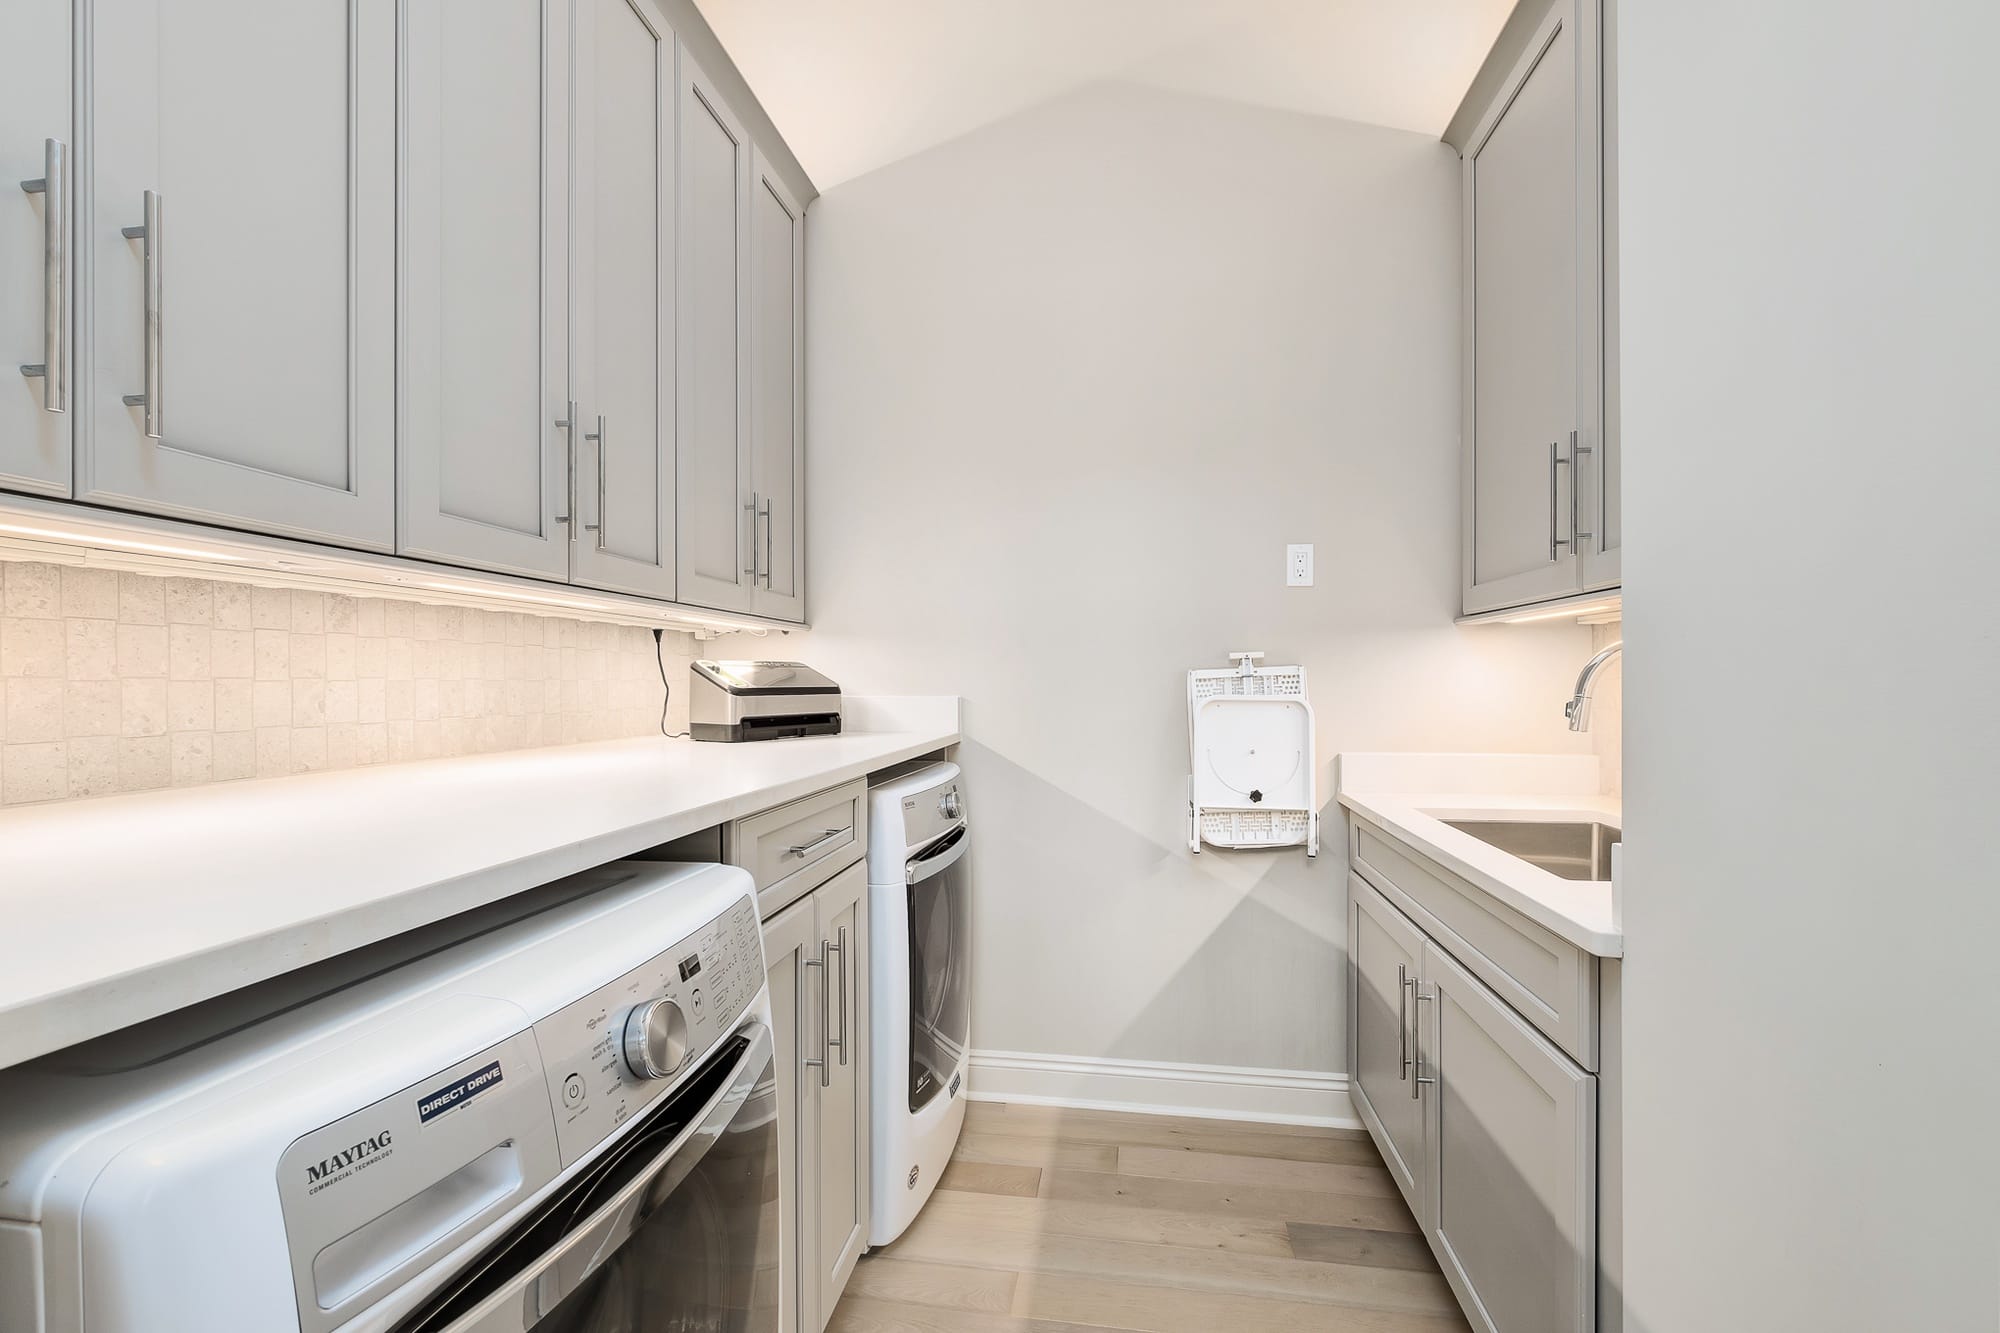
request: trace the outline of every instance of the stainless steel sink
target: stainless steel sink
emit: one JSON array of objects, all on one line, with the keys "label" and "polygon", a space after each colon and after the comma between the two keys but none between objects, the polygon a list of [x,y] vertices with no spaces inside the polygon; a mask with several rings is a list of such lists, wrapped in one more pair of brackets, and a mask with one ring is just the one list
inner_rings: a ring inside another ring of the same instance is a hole
[{"label": "stainless steel sink", "polygon": [[1516,820],[1465,820],[1447,819],[1442,822],[1515,857],[1565,879],[1576,881],[1609,881],[1611,848],[1621,840],[1621,830],[1596,822],[1536,822]]}]

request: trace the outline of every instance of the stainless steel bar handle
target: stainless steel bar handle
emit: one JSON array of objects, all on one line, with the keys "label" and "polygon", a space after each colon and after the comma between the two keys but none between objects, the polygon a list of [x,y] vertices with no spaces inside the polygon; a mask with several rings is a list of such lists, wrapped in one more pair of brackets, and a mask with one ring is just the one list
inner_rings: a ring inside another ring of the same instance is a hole
[{"label": "stainless steel bar handle", "polygon": [[762,504],[759,512],[764,524],[765,538],[763,570],[763,578],[768,589],[772,584],[773,574],[773,543],[772,502],[767,499]]},{"label": "stainless steel bar handle", "polygon": [[1558,468],[1568,464],[1568,460],[1562,457],[1560,442],[1552,441],[1549,446],[1549,560],[1552,564],[1559,558],[1558,552],[1561,547],[1570,545],[1569,541],[1559,536],[1558,527],[1559,523],[1560,493]]},{"label": "stainless steel bar handle", "polygon": [[1436,1083],[1436,1077],[1423,1074],[1421,1004],[1427,1001],[1435,1002],[1437,995],[1435,984],[1430,995],[1425,995],[1419,987],[1412,987],[1416,1006],[1415,1012],[1414,1069],[1415,1077],[1412,1083],[1412,1099],[1419,1099],[1424,1085]]},{"label": "stainless steel bar handle", "polygon": [[45,139],[45,173],[42,178],[19,182],[26,193],[45,195],[44,230],[45,343],[43,363],[20,365],[23,376],[43,378],[43,409],[53,413],[67,412],[69,395],[68,326],[69,276],[67,146],[61,140]]},{"label": "stainless steel bar handle", "polygon": [[831,1039],[828,1024],[830,1001],[827,955],[832,946],[823,938],[818,959],[807,958],[804,963],[807,967],[820,969],[820,1056],[816,1058],[806,1057],[803,1062],[806,1066],[819,1068],[822,1089],[830,1086]]},{"label": "stainless steel bar handle", "polygon": [[1407,1006],[1407,996],[1411,983],[1407,976],[1406,964],[1398,963],[1399,1081],[1407,1081],[1411,1066]]},{"label": "stainless steel bar handle", "polygon": [[554,523],[569,525],[574,508],[575,474],[574,449],[574,434],[577,414],[575,400],[567,400],[565,406],[565,416],[554,423],[557,428],[565,433],[565,463],[566,469],[565,510],[554,516]]},{"label": "stainless steel bar handle", "polygon": [[785,857],[798,856],[802,857],[849,831],[845,826],[823,830],[821,836],[807,843],[788,847],[784,853]]},{"label": "stainless steel bar handle", "polygon": [[1579,443],[1579,431],[1571,430],[1570,435],[1571,493],[1570,508],[1572,549],[1580,551],[1582,542],[1591,539],[1594,534],[1580,529],[1579,506],[1582,483],[1581,456],[1594,453],[1593,447]]},{"label": "stainless steel bar handle", "polygon": [[122,228],[121,233],[125,238],[143,241],[144,271],[144,393],[136,395],[125,395],[122,400],[126,406],[143,408],[144,436],[153,439],[162,439],[163,401],[163,214],[162,197],[158,191],[148,190],[144,192],[144,222],[142,226]]},{"label": "stainless steel bar handle", "polygon": [[750,554],[751,564],[742,571],[753,579],[753,584],[759,573],[756,555],[757,550],[756,535],[757,495],[753,490],[749,499],[742,508],[751,515],[750,542]]},{"label": "stainless steel bar handle", "polygon": [[585,524],[584,529],[596,534],[595,548],[602,551],[605,546],[603,527],[606,490],[605,418],[601,413],[597,418],[597,428],[595,432],[586,433],[583,439],[596,443],[597,492],[596,501],[597,521]]},{"label": "stainless steel bar handle", "polygon": [[838,986],[839,1039],[830,1041],[830,1046],[838,1047],[840,1051],[839,1063],[843,1067],[848,1066],[848,955],[846,926],[838,928],[838,943],[830,946],[830,951],[840,954],[840,974]]}]

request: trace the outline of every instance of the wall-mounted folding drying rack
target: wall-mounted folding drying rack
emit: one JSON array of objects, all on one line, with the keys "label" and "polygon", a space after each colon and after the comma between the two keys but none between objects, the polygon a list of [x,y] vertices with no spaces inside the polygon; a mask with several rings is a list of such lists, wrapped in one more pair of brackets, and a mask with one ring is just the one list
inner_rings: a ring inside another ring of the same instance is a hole
[{"label": "wall-mounted folding drying rack", "polygon": [[1279,848],[1304,844],[1310,857],[1318,854],[1319,840],[1313,717],[1303,666],[1259,667],[1262,652],[1230,653],[1235,667],[1188,672],[1190,757],[1190,850],[1199,854],[1203,843],[1222,848]]}]

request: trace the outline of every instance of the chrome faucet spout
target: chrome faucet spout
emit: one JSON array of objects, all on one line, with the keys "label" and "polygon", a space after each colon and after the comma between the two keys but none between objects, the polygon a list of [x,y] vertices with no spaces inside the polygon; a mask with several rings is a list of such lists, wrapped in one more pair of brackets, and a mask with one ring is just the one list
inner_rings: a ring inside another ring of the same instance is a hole
[{"label": "chrome faucet spout", "polygon": [[1577,680],[1573,697],[1565,706],[1565,715],[1573,732],[1582,732],[1588,730],[1593,699],[1592,693],[1598,675],[1608,662],[1622,652],[1622,639],[1597,653],[1584,665]]}]

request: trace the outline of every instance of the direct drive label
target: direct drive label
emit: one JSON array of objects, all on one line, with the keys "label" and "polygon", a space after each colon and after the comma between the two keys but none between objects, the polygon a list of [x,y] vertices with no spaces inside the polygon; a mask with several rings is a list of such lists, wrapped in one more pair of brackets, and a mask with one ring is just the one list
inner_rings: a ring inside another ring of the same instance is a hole
[{"label": "direct drive label", "polygon": [[419,1123],[426,1123],[464,1104],[481,1093],[501,1083],[503,1079],[501,1064],[496,1061],[449,1084],[421,1096],[418,1100]]}]

